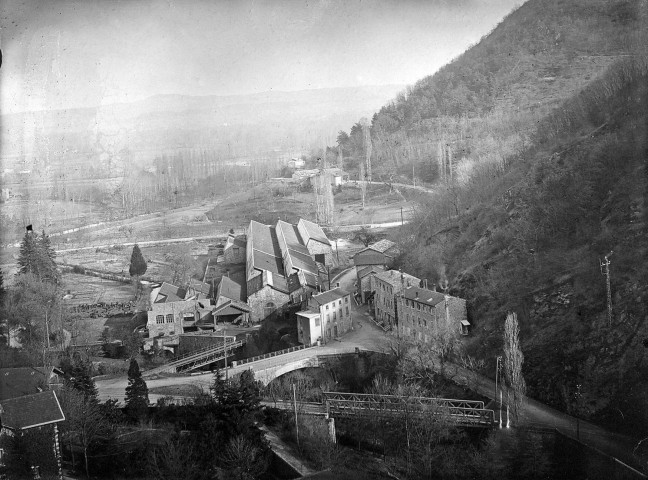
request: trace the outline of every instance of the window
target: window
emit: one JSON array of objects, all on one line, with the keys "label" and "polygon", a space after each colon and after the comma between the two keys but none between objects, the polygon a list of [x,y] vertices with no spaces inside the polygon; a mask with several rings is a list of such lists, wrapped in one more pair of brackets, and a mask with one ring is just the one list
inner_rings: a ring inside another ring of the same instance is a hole
[{"label": "window", "polygon": [[329,310],[329,305],[327,304],[325,308],[327,309],[325,310]]},{"label": "window", "polygon": [[164,322],[164,316],[162,315],[157,315],[156,318],[156,323],[159,324],[163,324]]},{"label": "window", "polygon": [[166,317],[166,322],[168,323],[172,323],[174,322],[174,318],[172,314],[167,314]]},{"label": "window", "polygon": [[326,314],[326,320],[328,324],[330,321],[330,314]]},{"label": "window", "polygon": [[335,321],[337,319],[336,312],[333,312],[333,320]]},{"label": "window", "polygon": [[421,310],[421,305],[419,304],[417,304],[417,310],[421,311],[419,310]]},{"label": "window", "polygon": [[316,327],[320,326],[320,318],[318,317],[316,318],[315,319],[315,325]]},{"label": "window", "polygon": [[341,306],[342,304],[342,300],[339,300],[339,304],[337,304]]},{"label": "window", "polygon": [[349,296],[345,297],[345,303],[348,303],[349,301],[349,297],[347,297]]},{"label": "window", "polygon": [[348,317],[349,313],[349,308],[350,307],[346,306],[346,314]]}]

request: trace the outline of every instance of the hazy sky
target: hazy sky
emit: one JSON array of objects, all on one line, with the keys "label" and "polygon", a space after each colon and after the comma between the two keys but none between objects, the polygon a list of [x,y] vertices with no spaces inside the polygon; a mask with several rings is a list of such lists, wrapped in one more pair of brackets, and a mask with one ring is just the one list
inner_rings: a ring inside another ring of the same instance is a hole
[{"label": "hazy sky", "polygon": [[243,94],[275,90],[289,91],[316,88],[366,85],[411,84],[438,69],[488,32],[522,0],[301,0],[214,0],[210,1],[150,0],[89,0],[69,1],[47,0],[2,0],[0,8],[0,29],[3,63],[0,72],[0,113],[94,105],[139,100],[155,94],[219,95]]}]

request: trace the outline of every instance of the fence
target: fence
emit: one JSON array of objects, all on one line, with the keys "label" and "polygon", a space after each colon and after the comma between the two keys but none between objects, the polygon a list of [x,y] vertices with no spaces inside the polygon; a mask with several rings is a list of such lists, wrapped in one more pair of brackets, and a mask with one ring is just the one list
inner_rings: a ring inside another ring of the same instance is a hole
[{"label": "fence", "polygon": [[293,347],[257,356],[251,357],[237,361],[237,366],[243,365],[249,363],[273,357],[309,348],[313,348],[310,346],[303,345],[299,345]]}]

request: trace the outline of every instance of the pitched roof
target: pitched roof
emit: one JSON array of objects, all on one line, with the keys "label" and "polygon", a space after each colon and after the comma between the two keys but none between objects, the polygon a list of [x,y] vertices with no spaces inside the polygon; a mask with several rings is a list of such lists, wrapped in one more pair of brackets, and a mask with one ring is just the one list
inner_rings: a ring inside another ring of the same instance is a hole
[{"label": "pitched roof", "polygon": [[250,223],[248,241],[252,250],[252,255],[248,257],[251,261],[251,265],[248,265],[248,281],[252,276],[252,268],[260,270],[266,270],[279,275],[284,275],[284,270],[283,263],[275,229],[271,227],[252,220]]},{"label": "pitched roof", "polygon": [[164,282],[161,286],[155,299],[153,303],[162,303],[180,301],[184,299],[186,293],[184,289],[168,283]]},{"label": "pitched roof", "polygon": [[383,253],[378,252],[368,248],[366,248],[356,253],[353,257],[353,261],[355,266],[371,265],[384,265],[387,261],[387,256]]},{"label": "pitched roof", "polygon": [[311,297],[311,301],[318,305],[323,305],[334,301],[340,299],[349,294],[349,293],[339,288],[334,289],[330,290]]},{"label": "pitched roof", "polygon": [[385,268],[381,265],[371,265],[360,269],[357,273],[357,274],[359,278],[363,278],[371,273],[379,273],[385,270]]},{"label": "pitched roof", "polygon": [[366,247],[384,254],[384,252],[397,245],[396,244],[396,243],[387,239],[383,239],[373,244],[368,247]]},{"label": "pitched roof", "polygon": [[44,391],[46,392],[37,393],[0,401],[0,422],[3,427],[11,429],[27,429],[58,422],[66,420],[55,392],[51,391]]},{"label": "pitched roof", "polygon": [[53,367],[22,367],[20,368],[0,368],[0,400],[12,398],[41,392],[48,389],[48,384],[53,372]]},{"label": "pitched roof", "polygon": [[210,289],[210,284],[193,278],[191,278],[189,282],[189,288],[199,293],[202,293],[206,295],[209,295]]},{"label": "pitched roof", "polygon": [[311,256],[296,226],[283,221],[279,220],[275,229],[279,245],[285,264],[287,272],[291,272],[293,269],[302,270],[315,274],[318,272],[317,264]]},{"label": "pitched roof", "polygon": [[247,236],[243,234],[235,236],[230,234],[228,236],[226,244],[224,248],[227,249],[233,246],[235,246],[245,248],[247,243]]},{"label": "pitched roof", "polygon": [[445,295],[439,292],[417,287],[418,286],[411,286],[413,287],[408,287],[403,290],[403,296],[408,299],[417,301],[417,302],[429,305],[434,306],[444,301]]},{"label": "pitched roof", "polygon": [[218,297],[225,297],[231,300],[242,300],[241,291],[241,286],[230,278],[226,276],[223,276],[218,287]]},{"label": "pitched roof", "polygon": [[375,278],[379,279],[393,286],[400,286],[401,282],[401,275],[404,282],[407,287],[408,284],[418,286],[420,279],[409,274],[395,270],[389,270],[376,274]]},{"label": "pitched roof", "polygon": [[331,245],[329,241],[321,227],[317,224],[301,218],[298,223],[297,226],[302,237],[304,244],[307,244],[310,239],[315,240],[329,246]]}]

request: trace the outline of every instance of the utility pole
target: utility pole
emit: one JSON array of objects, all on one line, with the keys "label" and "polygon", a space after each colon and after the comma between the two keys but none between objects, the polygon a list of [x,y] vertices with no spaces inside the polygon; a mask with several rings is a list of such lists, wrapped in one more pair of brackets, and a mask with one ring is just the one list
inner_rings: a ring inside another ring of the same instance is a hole
[{"label": "utility pole", "polygon": [[612,251],[604,257],[604,261],[600,261],[601,272],[606,278],[606,288],[607,304],[608,322],[608,326],[611,326],[612,318],[612,303],[611,292],[610,269],[610,262],[609,258],[613,253]]},{"label": "utility pole", "polygon": [[[497,403],[498,389],[498,379],[500,368],[500,363],[502,360],[502,356],[497,355],[496,360],[496,367],[495,388],[495,400]],[[500,420],[499,425],[501,429],[502,424],[501,417],[501,402],[499,406],[500,416]]]},{"label": "utility pole", "polygon": [[296,392],[296,387],[294,382],[292,385],[293,389],[294,409],[295,420],[296,430],[296,437],[298,448],[299,446],[299,433],[298,420],[297,413]]},{"label": "utility pole", "polygon": [[404,224],[403,215],[403,207],[400,207],[401,222],[401,226],[405,225]]}]

